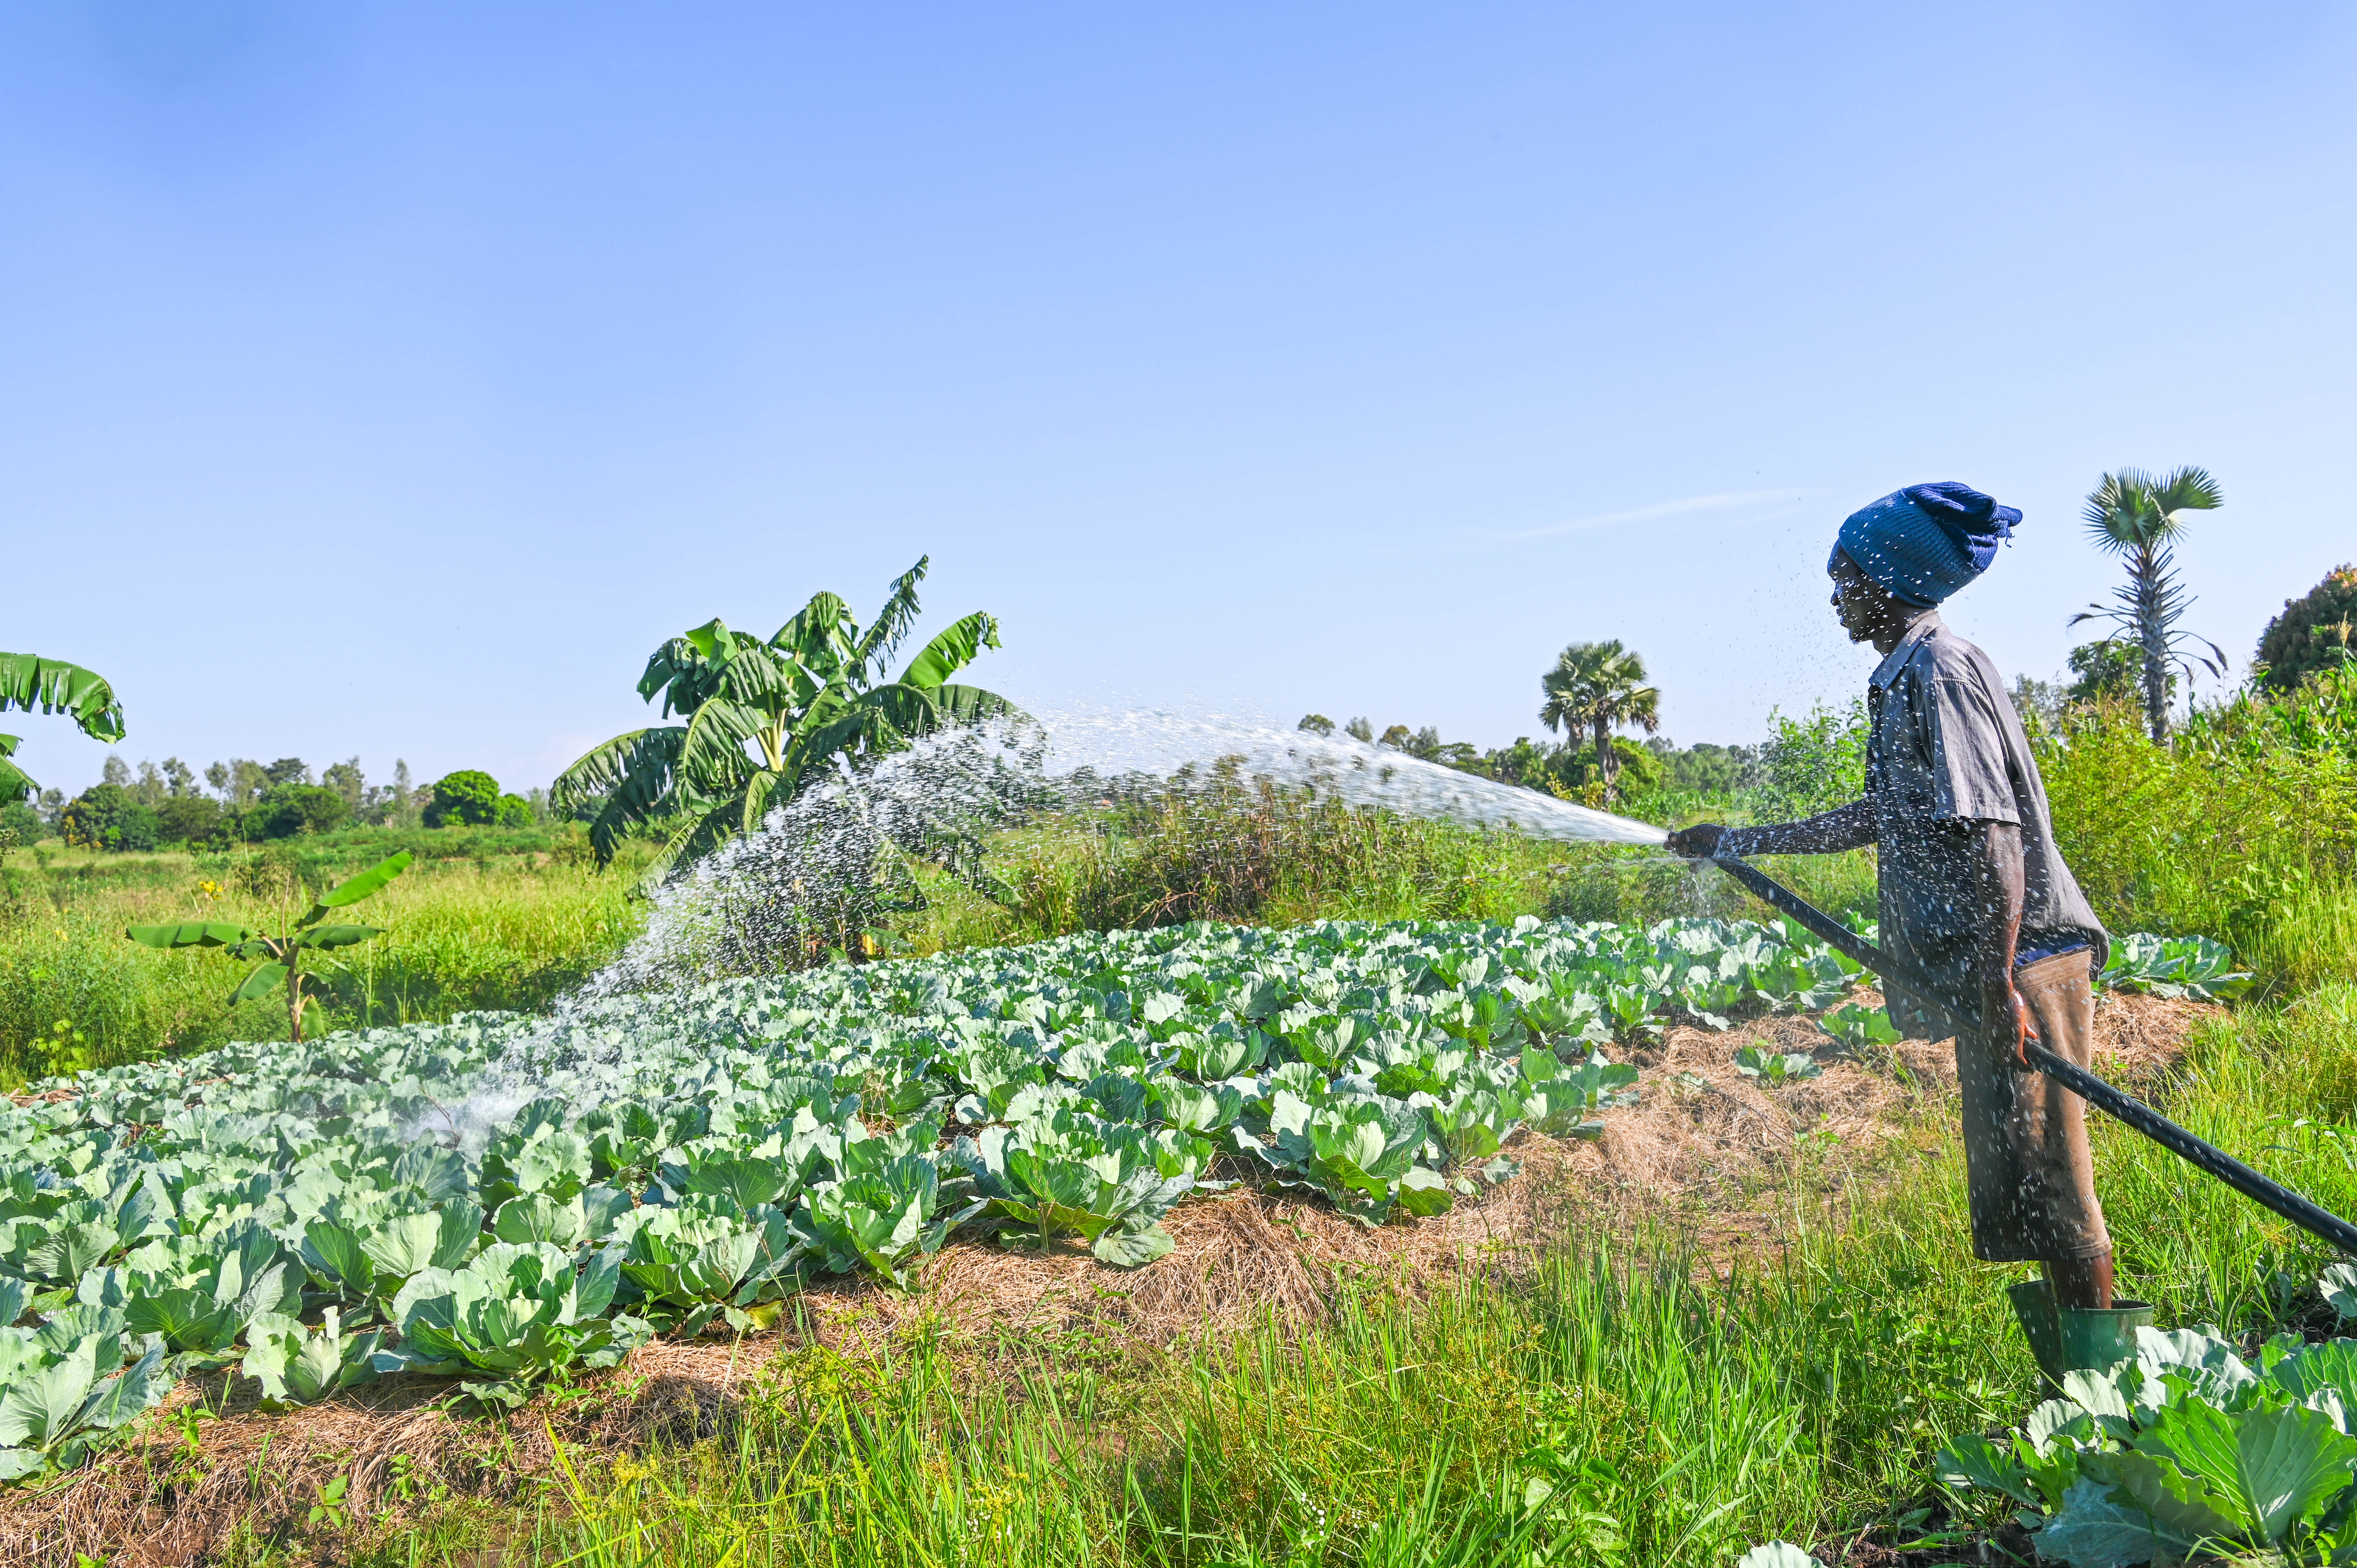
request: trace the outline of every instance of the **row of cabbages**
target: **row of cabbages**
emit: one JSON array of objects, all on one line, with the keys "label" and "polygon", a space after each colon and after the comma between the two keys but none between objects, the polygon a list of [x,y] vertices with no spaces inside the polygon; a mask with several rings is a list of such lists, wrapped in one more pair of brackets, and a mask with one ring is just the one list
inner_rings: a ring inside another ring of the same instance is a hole
[{"label": "row of cabbages", "polygon": [[81,1074],[70,1095],[0,1111],[0,1475],[38,1474],[160,1399],[175,1369],[238,1363],[271,1400],[298,1403],[392,1369],[452,1375],[474,1400],[510,1404],[553,1370],[612,1364],[650,1333],[760,1325],[813,1276],[868,1268],[894,1282],[959,1225],[986,1221],[1007,1239],[1079,1237],[1109,1263],[1141,1265],[1170,1248],[1158,1218],[1188,1192],[1247,1178],[1310,1188],[1364,1222],[1435,1212],[1514,1169],[1500,1147],[1521,1126],[1585,1133],[1635,1075],[1594,1048],[1652,1031],[1674,1012],[1718,1027],[1737,1007],[1822,1008],[1848,987],[1857,969],[1797,929],[1682,920],[1643,929],[1522,921],[1507,925],[1324,923],[1280,931],[1206,926],[1084,935],[1015,948],[579,1002],[548,1019],[480,1015]]},{"label": "row of cabbages", "polygon": [[[2069,1372],[2060,1396],[2035,1406],[2023,1426],[1997,1439],[1973,1434],[1952,1442],[1936,1455],[1938,1479],[1981,1515],[2006,1509],[2030,1533],[2038,1561],[2083,1568],[2225,1560],[2285,1564],[2347,1563],[2357,1557],[2357,1338],[2305,1342],[2296,1334],[2277,1335],[2246,1358],[2237,1345],[2206,1326],[2167,1331],[2139,1327],[2136,1353],[2104,1370]],[[2344,1322],[2357,1316],[2357,1268],[2339,1263],[2327,1269],[2318,1289]],[[1826,1568],[1819,1558],[1779,1541],[1745,1552],[1735,1568]]]}]

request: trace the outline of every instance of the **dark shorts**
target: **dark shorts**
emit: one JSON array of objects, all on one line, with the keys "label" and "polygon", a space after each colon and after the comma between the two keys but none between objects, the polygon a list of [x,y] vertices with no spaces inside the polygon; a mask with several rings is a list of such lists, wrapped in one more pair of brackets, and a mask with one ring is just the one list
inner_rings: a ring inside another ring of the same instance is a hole
[{"label": "dark shorts", "polygon": [[[2112,1248],[2093,1185],[2083,1101],[2044,1075],[2019,1068],[1980,1040],[1958,1036],[1956,1047],[1975,1255],[1986,1262],[2081,1260],[2108,1253]],[[2091,953],[2081,950],[2042,959],[2018,969],[2015,981],[2047,1048],[2084,1069],[2092,1067]]]}]

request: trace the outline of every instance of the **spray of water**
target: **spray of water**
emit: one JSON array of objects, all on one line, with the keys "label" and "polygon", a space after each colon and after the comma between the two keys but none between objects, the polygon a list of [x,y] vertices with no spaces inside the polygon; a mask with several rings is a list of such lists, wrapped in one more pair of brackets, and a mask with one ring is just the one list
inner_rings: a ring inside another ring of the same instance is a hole
[{"label": "spray of water", "polygon": [[1236,758],[1243,774],[1290,787],[1313,789],[1350,803],[1411,816],[1495,828],[1512,827],[1536,837],[1660,847],[1667,838],[1662,829],[1342,736],[1325,736],[1219,716],[1188,716],[1158,712],[1078,710],[1057,714],[1048,723],[1049,772],[1146,776],[1169,781],[1214,759]]},{"label": "spray of water", "polygon": [[471,1142],[555,1082],[593,1084],[621,1044],[593,1024],[600,1004],[620,994],[682,992],[721,976],[797,967],[821,952],[845,947],[912,887],[894,883],[899,850],[914,850],[976,880],[985,875],[979,854],[988,832],[1043,813],[1150,793],[1210,789],[1235,777],[1389,812],[1558,840],[1660,847],[1667,838],[1662,829],[1357,741],[1230,718],[1130,710],[1071,710],[1037,723],[967,729],[926,740],[859,775],[832,782],[770,813],[761,831],[735,840],[654,888],[647,928],[622,955],[510,1047],[501,1066],[452,1117],[455,1130]]}]

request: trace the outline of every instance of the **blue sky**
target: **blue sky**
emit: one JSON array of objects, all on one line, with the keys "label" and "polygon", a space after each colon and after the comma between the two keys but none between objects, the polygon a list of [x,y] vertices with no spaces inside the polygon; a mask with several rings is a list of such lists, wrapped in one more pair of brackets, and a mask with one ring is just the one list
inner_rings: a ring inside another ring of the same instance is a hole
[{"label": "blue sky", "polygon": [[[1536,731],[1537,673],[1566,640],[1618,636],[1648,657],[1678,740],[1756,738],[1768,713],[1855,690],[1871,659],[1842,643],[1823,604],[1821,562],[1839,516],[1901,483],[1962,478],[2028,513],[2018,542],[1951,613],[2010,672],[2053,673],[2115,569],[2082,541],[2077,505],[2106,467],[2206,464],[2228,495],[2181,551],[2200,628],[2245,660],[2269,614],[2357,550],[2337,484],[2351,446],[2357,14],[2345,5],[1902,6],[303,5],[225,0],[95,0],[0,12],[0,643],[100,667],[130,705],[125,757],[362,758],[371,776],[481,766],[520,789],[646,714],[631,686],[657,641],[714,615],[766,632],[821,586],[866,606],[921,552],[933,624],[978,607],[1001,615],[1006,641],[973,675],[1028,704],[1134,703],[1426,725],[1490,746]],[[54,720],[12,718],[30,772],[70,789],[94,779],[105,754]]]}]

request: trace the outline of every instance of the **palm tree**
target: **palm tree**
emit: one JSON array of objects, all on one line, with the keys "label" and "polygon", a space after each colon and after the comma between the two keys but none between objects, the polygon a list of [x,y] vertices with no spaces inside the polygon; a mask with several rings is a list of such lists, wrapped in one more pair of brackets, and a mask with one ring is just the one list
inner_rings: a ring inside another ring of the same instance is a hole
[{"label": "palm tree", "polygon": [[[2092,605],[2069,624],[2102,618],[2113,621],[2141,653],[2143,700],[2149,731],[2155,742],[2165,738],[2169,720],[2169,670],[2173,660],[2190,680],[2195,660],[2222,677],[2227,661],[2218,646],[2177,627],[2193,601],[2174,573],[2173,544],[2183,534],[2190,512],[2222,507],[2222,489],[2203,468],[2185,466],[2158,478],[2136,468],[2104,474],[2082,512],[2091,538],[2100,548],[2126,559],[2128,581],[2115,592],[2113,606]],[[2209,648],[2210,657],[2188,657],[2181,650],[2194,643]]]},{"label": "palm tree", "polygon": [[[78,665],[29,654],[0,653],[0,713],[13,709],[67,714],[86,736],[108,742],[119,741],[125,733],[123,708],[105,678]],[[36,783],[11,761],[20,740],[16,736],[0,735],[0,803],[27,800],[36,791]]]},{"label": "palm tree", "polygon": [[996,618],[977,611],[936,636],[895,679],[879,674],[920,613],[916,589],[930,564],[922,558],[894,583],[883,610],[863,629],[841,596],[822,591],[766,641],[728,629],[718,618],[664,642],[651,657],[638,689],[647,702],[662,693],[664,716],[685,720],[619,735],[577,759],[553,785],[552,800],[562,811],[598,804],[590,836],[598,865],[609,864],[620,837],[636,824],[677,814],[690,821],[671,854],[673,867],[683,867],[734,835],[754,832],[770,810],[945,727],[1021,713],[1002,696],[947,680],[985,648],[999,648]]},{"label": "palm tree", "polygon": [[1612,798],[1619,771],[1619,758],[1609,741],[1613,729],[1634,725],[1650,734],[1659,730],[1658,691],[1648,683],[1642,659],[1617,639],[1570,644],[1561,651],[1554,668],[1541,676],[1545,700],[1538,716],[1550,731],[1564,730],[1568,740],[1586,731],[1592,735],[1607,800]]}]

